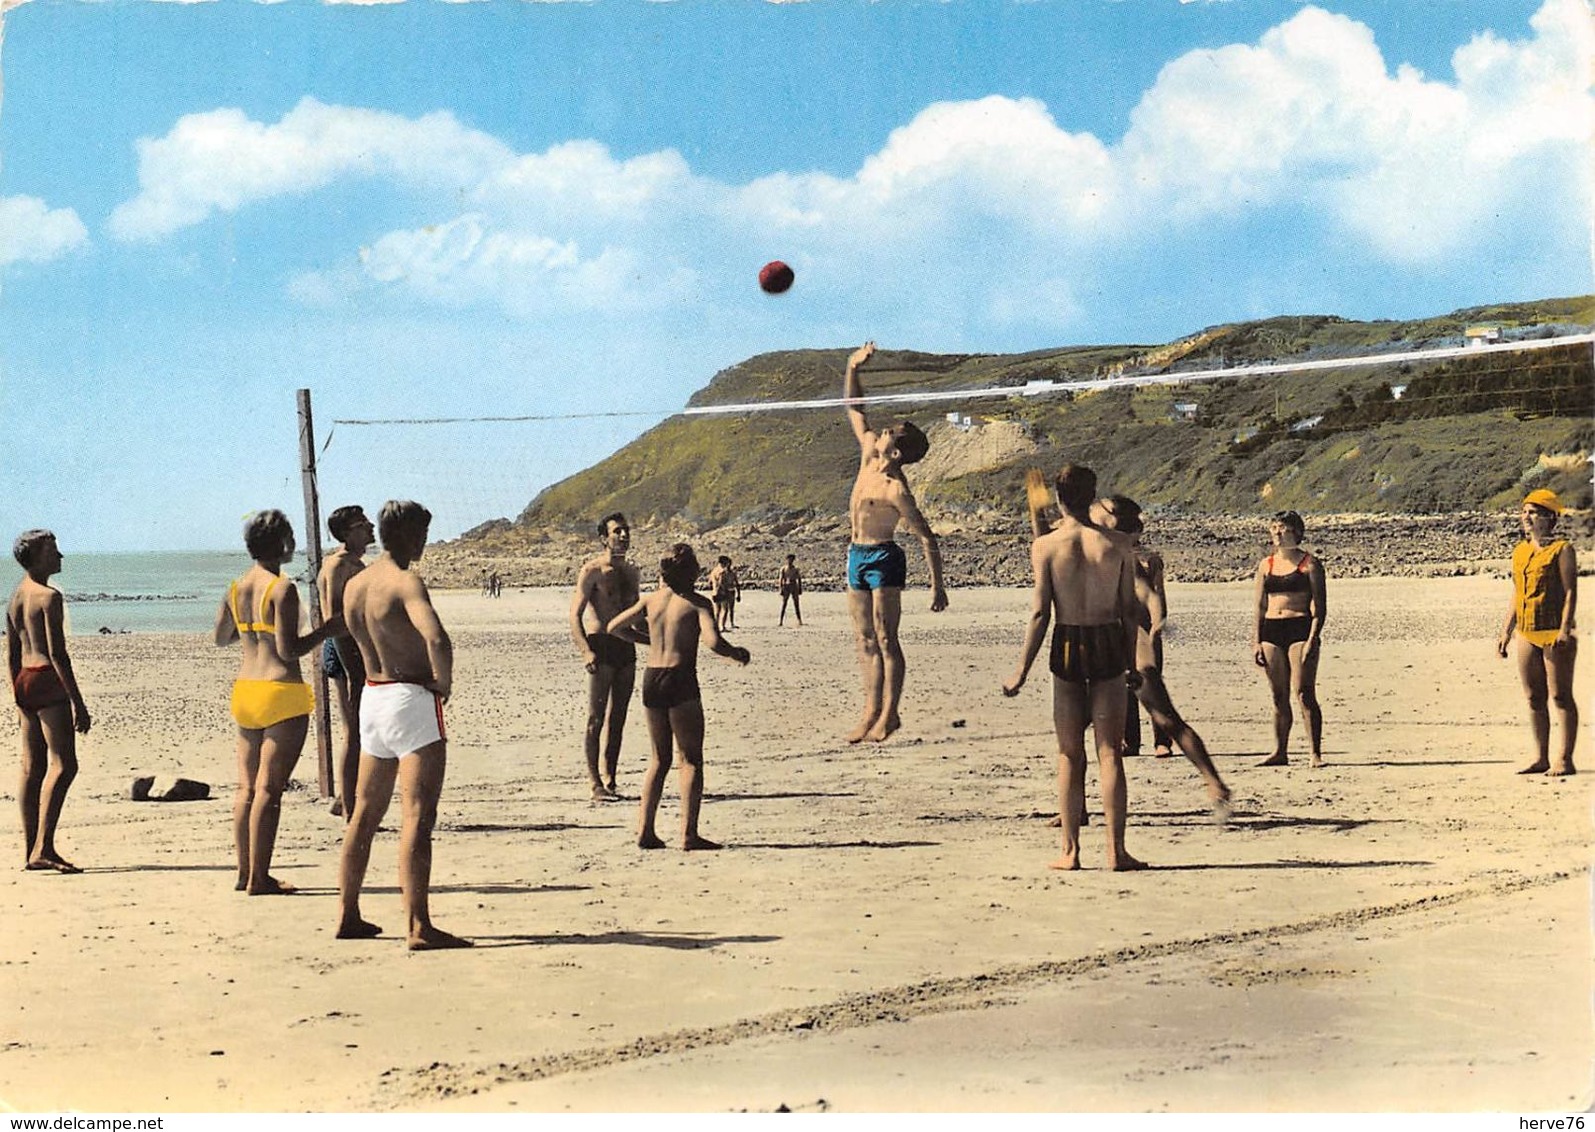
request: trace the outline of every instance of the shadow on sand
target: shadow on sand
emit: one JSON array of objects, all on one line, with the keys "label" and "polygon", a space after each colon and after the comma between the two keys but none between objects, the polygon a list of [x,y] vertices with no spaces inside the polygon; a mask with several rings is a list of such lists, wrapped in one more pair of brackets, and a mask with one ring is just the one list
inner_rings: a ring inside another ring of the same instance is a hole
[{"label": "shadow on sand", "polygon": [[529,946],[590,945],[611,945],[653,947],[681,950],[700,950],[741,943],[753,944],[778,942],[784,937],[767,935],[717,936],[687,933],[655,933],[624,931],[612,931],[603,933],[476,935],[471,937],[478,948]]}]

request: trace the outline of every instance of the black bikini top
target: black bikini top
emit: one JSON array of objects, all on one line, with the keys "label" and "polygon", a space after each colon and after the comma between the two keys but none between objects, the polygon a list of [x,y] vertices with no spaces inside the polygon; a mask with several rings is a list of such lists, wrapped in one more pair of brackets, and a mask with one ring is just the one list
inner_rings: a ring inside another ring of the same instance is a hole
[{"label": "black bikini top", "polygon": [[1299,593],[1311,595],[1312,588],[1309,572],[1310,556],[1305,553],[1292,572],[1285,574],[1276,574],[1272,572],[1274,556],[1270,555],[1266,563],[1263,584],[1264,594]]}]

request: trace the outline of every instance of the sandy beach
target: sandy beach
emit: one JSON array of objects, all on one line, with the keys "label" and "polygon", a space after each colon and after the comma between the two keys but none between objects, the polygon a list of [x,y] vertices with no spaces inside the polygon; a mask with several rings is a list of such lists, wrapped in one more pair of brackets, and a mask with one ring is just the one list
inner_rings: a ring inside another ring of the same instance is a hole
[{"label": "sandy beach", "polygon": [[[285,803],[274,873],[302,887],[293,898],[248,898],[232,891],[233,730],[226,699],[238,656],[187,634],[73,638],[74,659],[94,717],[59,840],[83,876],[23,873],[12,773],[0,780],[13,869],[0,873],[0,984],[10,1020],[0,1041],[0,1102],[19,1111],[888,1111],[1526,1111],[1584,1109],[1591,1103],[1591,746],[1582,736],[1578,777],[1518,776],[1530,739],[1515,668],[1493,651],[1510,588],[1502,578],[1331,579],[1320,686],[1328,767],[1309,769],[1299,723],[1288,768],[1258,767],[1271,737],[1267,684],[1249,659],[1249,583],[1173,584],[1166,674],[1176,704],[1204,736],[1235,796],[1233,821],[1213,824],[1198,776],[1183,758],[1129,760],[1129,849],[1155,867],[1133,876],[1106,872],[1094,766],[1081,873],[1055,874],[1056,758],[1044,666],[1014,701],[998,693],[1018,654],[1029,594],[1019,589],[954,589],[950,610],[932,616],[923,588],[905,594],[905,727],[885,745],[846,746],[860,696],[843,595],[805,594],[806,626],[776,628],[777,597],[749,592],[732,638],[754,654],[746,669],[707,656],[700,665],[708,728],[704,834],[728,844],[719,854],[636,849],[636,801],[648,750],[640,703],[633,705],[616,805],[589,802],[580,744],[586,679],[566,633],[567,590],[437,595],[457,652],[448,773],[435,848],[433,911],[439,925],[477,941],[472,951],[413,955],[404,949],[393,832],[377,840],[364,912],[388,931],[376,941],[334,941],[340,822],[317,795],[313,739]],[[126,789],[138,773],[190,776],[213,785],[208,802],[132,803]],[[661,833],[678,835],[675,780],[661,812]],[[1584,658],[1576,690],[1588,708],[1595,658]]]}]

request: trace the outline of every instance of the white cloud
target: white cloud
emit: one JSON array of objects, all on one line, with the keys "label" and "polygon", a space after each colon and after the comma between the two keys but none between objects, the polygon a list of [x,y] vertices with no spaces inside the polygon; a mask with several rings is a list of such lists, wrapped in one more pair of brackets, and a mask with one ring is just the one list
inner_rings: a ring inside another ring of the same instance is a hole
[{"label": "white cloud", "polygon": [[[1257,45],[1193,52],[1169,64],[1137,108],[1117,154],[1139,197],[1125,202],[1148,218],[1160,211],[1187,221],[1282,201],[1302,203],[1332,219],[1378,254],[1398,262],[1418,262],[1446,254],[1475,236],[1479,222],[1504,210],[1531,208],[1520,173],[1524,162],[1538,162],[1563,181],[1569,166],[1555,157],[1589,146],[1591,103],[1587,63],[1592,47],[1589,19],[1580,0],[1550,0],[1534,18],[1535,38],[1511,43],[1486,33],[1454,54],[1455,83],[1430,79],[1406,67],[1390,73],[1368,28],[1347,18],[1309,7],[1264,35]],[[1575,174],[1578,193],[1588,199],[1588,175]]]},{"label": "white cloud", "polygon": [[1067,325],[1084,316],[1084,300],[1132,249],[1202,241],[1205,228],[1290,221],[1282,239],[1310,248],[1344,248],[1396,270],[1444,263],[1481,236],[1535,221],[1552,198],[1588,215],[1592,36],[1582,0],[1547,0],[1524,41],[1483,34],[1456,52],[1450,80],[1388,65],[1367,26],[1309,6],[1250,43],[1193,51],[1168,63],[1134,109],[1126,135],[1112,142],[1063,128],[1039,100],[997,96],[931,105],[889,136],[852,176],[780,172],[735,185],[698,175],[671,149],[622,159],[594,140],[574,140],[524,155],[442,113],[416,119],[306,100],[273,126],[228,109],[184,117],[166,137],[140,141],[140,194],[113,213],[111,230],[125,239],[151,239],[273,196],[303,194],[348,176],[387,178],[416,195],[415,226],[383,235],[360,254],[296,280],[292,292],[306,302],[329,303],[342,287],[377,288],[452,307],[486,302],[521,315],[567,310],[636,312],[687,298],[706,303],[732,293],[764,257],[786,257],[843,302],[880,309],[935,297],[998,324]]},{"label": "white cloud", "polygon": [[112,234],[122,240],[154,240],[222,213],[277,196],[306,193],[346,176],[385,176],[447,192],[471,189],[513,156],[506,146],[487,135],[461,126],[452,115],[442,111],[413,120],[381,111],[329,106],[307,97],[273,127],[254,122],[235,108],[183,116],[165,137],[138,140],[140,194],[115,208],[109,221]]},{"label": "white cloud", "polygon": [[0,198],[0,268],[19,262],[43,263],[53,260],[88,243],[88,232],[75,211],[69,208],[50,209],[43,200],[21,195]]}]

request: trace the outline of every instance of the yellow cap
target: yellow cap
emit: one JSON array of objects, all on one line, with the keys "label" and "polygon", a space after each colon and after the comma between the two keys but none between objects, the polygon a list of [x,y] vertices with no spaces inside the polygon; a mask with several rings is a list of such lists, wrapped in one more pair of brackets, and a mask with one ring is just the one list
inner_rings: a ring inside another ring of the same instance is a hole
[{"label": "yellow cap", "polygon": [[1522,502],[1526,505],[1535,505],[1560,516],[1563,512],[1563,505],[1555,493],[1547,489],[1537,489],[1529,493]]}]

